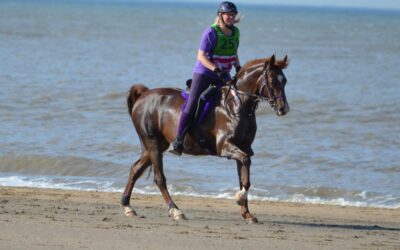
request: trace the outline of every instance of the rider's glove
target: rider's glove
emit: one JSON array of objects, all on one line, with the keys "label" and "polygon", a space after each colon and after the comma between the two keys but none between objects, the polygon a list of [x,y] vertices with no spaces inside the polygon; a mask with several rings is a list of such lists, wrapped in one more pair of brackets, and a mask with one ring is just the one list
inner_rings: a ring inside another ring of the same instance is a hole
[{"label": "rider's glove", "polygon": [[213,72],[218,76],[218,78],[222,79],[220,80],[227,81],[225,80],[229,78],[229,77],[228,73],[221,70],[220,68],[216,67]]}]

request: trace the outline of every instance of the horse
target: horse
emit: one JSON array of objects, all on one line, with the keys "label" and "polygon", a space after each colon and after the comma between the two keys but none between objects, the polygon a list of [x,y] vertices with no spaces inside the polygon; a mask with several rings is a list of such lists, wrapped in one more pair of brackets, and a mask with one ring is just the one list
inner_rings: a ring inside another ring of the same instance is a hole
[{"label": "horse", "polygon": [[[255,138],[257,127],[255,113],[259,103],[263,100],[267,101],[277,116],[283,116],[289,112],[289,105],[286,99],[285,86],[287,81],[283,71],[288,65],[287,54],[283,59],[277,60],[274,55],[268,58],[257,59],[250,61],[243,66],[237,74],[235,79],[228,84],[220,88],[220,98],[201,125],[189,130],[184,140],[184,149],[183,153],[193,155],[213,155],[236,160],[239,179],[239,190],[235,196],[236,203],[240,206],[242,216],[247,223],[258,223],[258,219],[249,212],[247,195],[250,187],[250,172],[251,158],[254,154],[251,146]],[[127,103],[129,114],[141,142],[142,150],[140,158],[131,167],[129,177],[121,199],[121,203],[126,216],[137,216],[136,212],[130,205],[131,193],[137,180],[150,165],[154,172],[154,181],[160,190],[168,209],[168,214],[175,220],[186,220],[187,218],[174,202],[169,194],[163,169],[163,154],[170,146],[177,134],[177,127],[184,102],[180,89],[168,88],[158,88],[150,89],[143,85],[132,85],[127,97]],[[199,144],[199,138],[205,138],[207,142],[212,148],[213,154]]]}]

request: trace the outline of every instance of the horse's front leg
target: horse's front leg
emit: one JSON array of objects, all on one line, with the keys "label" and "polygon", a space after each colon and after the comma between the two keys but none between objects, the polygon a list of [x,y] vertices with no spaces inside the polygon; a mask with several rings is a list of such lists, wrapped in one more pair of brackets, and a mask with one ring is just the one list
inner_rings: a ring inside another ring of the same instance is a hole
[{"label": "horse's front leg", "polygon": [[251,161],[249,156],[248,155],[248,159],[244,161],[241,161],[237,160],[237,168],[239,179],[240,187],[240,191],[237,192],[235,196],[236,201],[238,205],[240,205],[241,209],[241,213],[246,222],[251,223],[258,223],[258,222],[257,218],[252,215],[249,210],[248,205],[248,192],[250,188],[251,184],[250,183],[250,165]]},{"label": "horse's front leg", "polygon": [[250,156],[235,145],[231,143],[225,143],[220,153],[221,156],[236,160],[240,186],[240,190],[236,193],[235,197],[237,204],[241,206],[241,213],[246,222],[251,223],[258,223],[257,218],[252,215],[249,210],[248,205],[248,200],[247,196],[250,186],[251,186],[250,181],[250,167],[251,161]]}]

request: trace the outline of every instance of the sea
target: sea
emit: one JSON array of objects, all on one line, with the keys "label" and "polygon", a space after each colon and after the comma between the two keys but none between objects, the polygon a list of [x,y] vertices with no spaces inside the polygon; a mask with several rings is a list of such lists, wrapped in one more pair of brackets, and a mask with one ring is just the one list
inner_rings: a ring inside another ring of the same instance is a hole
[{"label": "sea", "polygon": [[[126,0],[3,0],[0,3],[0,186],[47,188],[109,192],[122,192],[128,178],[130,167],[140,156],[141,145],[127,111],[126,95],[132,84],[141,83],[151,88],[162,87],[185,88],[185,81],[191,77],[201,34],[215,19],[217,3],[175,3]],[[277,117],[264,101],[256,112],[258,128],[253,147],[255,154],[252,158],[250,200],[262,200],[364,207],[400,209],[400,11],[390,10],[281,6],[238,4],[242,22],[237,24],[241,32],[239,55],[242,64],[253,59],[268,57],[274,54],[279,58],[289,55],[290,65],[284,72],[287,78],[286,92],[291,111],[285,116]],[[164,166],[168,186],[172,195],[183,195],[232,199],[239,186],[235,161],[211,156],[175,156],[166,152],[164,156]],[[160,195],[151,173],[146,172],[135,186],[134,193]]]}]

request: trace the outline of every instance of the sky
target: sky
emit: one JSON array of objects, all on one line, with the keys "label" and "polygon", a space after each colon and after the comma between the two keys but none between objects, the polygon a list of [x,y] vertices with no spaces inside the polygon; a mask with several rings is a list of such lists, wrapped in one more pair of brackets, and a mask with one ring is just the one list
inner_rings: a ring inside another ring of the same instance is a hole
[{"label": "sky", "polygon": [[[387,9],[400,10],[400,0],[230,0],[233,2],[239,4],[257,4],[278,5],[301,6],[319,6],[323,7],[327,6],[334,7],[351,7],[364,8]],[[216,0],[174,0],[176,1],[183,2],[202,2],[219,3],[220,1]],[[160,1],[175,1],[172,0],[158,0]]]}]

